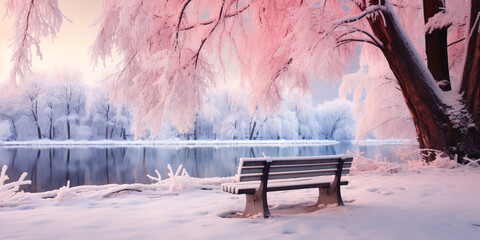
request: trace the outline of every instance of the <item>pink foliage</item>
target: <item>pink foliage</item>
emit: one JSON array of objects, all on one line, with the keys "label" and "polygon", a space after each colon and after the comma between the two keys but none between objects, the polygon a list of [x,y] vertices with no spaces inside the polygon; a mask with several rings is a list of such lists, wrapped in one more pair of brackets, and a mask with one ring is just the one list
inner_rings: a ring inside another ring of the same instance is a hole
[{"label": "pink foliage", "polygon": [[14,34],[12,42],[14,49],[14,53],[10,60],[13,62],[13,67],[10,74],[10,79],[12,83],[16,83],[17,78],[22,81],[31,70],[32,53],[31,50],[32,44],[36,49],[36,55],[42,59],[42,55],[40,49],[40,38],[45,36],[52,35],[53,38],[59,30],[63,20],[63,16],[58,6],[57,0],[30,0],[32,1],[23,0],[19,1],[15,0],[6,0],[6,15],[9,17],[14,19]]},{"label": "pink foliage", "polygon": [[343,9],[349,4],[332,2],[320,5],[315,1],[246,1],[228,0],[220,1],[202,0],[172,1],[110,0],[103,2],[101,15],[99,20],[100,30],[92,49],[92,59],[96,64],[98,60],[105,60],[115,48],[124,58],[121,69],[111,80],[115,89],[113,96],[119,98],[125,98],[134,105],[135,117],[134,131],[140,137],[148,124],[154,132],[158,131],[166,120],[170,120],[180,130],[187,131],[192,127],[193,117],[204,100],[206,88],[214,83],[225,70],[227,64],[235,63],[240,66],[241,77],[245,86],[250,89],[248,101],[252,113],[259,104],[268,112],[277,111],[282,99],[282,93],[287,89],[298,89],[304,92],[309,91],[309,81],[314,72],[322,78],[340,79],[345,65],[353,55],[355,45],[345,45],[337,46],[337,38],[343,33],[339,31],[331,31],[333,22],[336,18],[351,14]]}]

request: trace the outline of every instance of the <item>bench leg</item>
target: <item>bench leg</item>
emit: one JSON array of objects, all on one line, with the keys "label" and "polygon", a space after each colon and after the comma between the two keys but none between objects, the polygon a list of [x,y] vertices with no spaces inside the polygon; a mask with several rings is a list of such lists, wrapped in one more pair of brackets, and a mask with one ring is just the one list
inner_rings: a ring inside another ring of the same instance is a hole
[{"label": "bench leg", "polygon": [[340,206],[344,205],[340,192],[340,189],[336,188],[319,188],[319,197],[317,201],[313,206],[318,206],[321,204],[332,204],[336,203]]},{"label": "bench leg", "polygon": [[248,217],[251,216],[261,213],[263,214],[264,218],[268,218],[270,216],[270,212],[269,210],[265,192],[260,192],[258,191],[254,194],[246,194],[246,208],[245,206],[244,216]]}]

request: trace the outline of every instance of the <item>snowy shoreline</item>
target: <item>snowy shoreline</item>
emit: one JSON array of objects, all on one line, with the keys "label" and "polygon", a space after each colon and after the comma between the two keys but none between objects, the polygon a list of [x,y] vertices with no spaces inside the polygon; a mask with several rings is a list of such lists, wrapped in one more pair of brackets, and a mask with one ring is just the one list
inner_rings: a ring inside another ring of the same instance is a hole
[{"label": "snowy shoreline", "polygon": [[[19,141],[0,141],[0,147],[32,147],[43,146],[47,147],[84,146],[92,147],[99,146],[133,147],[138,146],[164,146],[187,147],[221,147],[244,146],[275,146],[310,145],[333,145],[340,144],[342,141],[328,140],[185,140],[173,139],[171,140],[64,140],[60,141],[52,140],[41,140]],[[405,140],[400,139],[396,140],[365,140],[343,141],[348,143],[360,145],[415,145],[416,143],[412,143],[411,140]]]},{"label": "snowy shoreline", "polygon": [[267,239],[314,239],[318,237],[340,239],[477,239],[480,232],[480,210],[476,201],[480,191],[474,184],[480,175],[477,167],[460,166],[450,161],[440,161],[434,166],[424,166],[419,162],[399,165],[374,162],[359,158],[353,174],[345,178],[351,183],[341,190],[346,205],[342,207],[330,205],[313,212],[294,212],[295,208],[309,205],[315,202],[319,190],[309,189],[269,193],[269,204],[273,215],[270,219],[256,218],[224,218],[235,212],[242,212],[245,202],[244,196],[225,193],[218,187],[221,183],[233,181],[234,177],[201,179],[184,176],[178,176],[152,184],[138,184],[67,187],[43,193],[18,193],[5,201],[0,208],[0,220],[2,227],[0,239],[85,239],[90,238],[113,239],[156,239],[159,235],[163,239],[226,239],[230,238]]}]

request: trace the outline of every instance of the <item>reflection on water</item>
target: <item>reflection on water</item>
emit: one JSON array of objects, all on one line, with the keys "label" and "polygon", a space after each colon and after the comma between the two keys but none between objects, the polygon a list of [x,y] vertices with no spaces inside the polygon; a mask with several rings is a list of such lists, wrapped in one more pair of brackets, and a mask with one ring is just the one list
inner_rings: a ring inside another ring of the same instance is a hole
[{"label": "reflection on water", "polygon": [[32,180],[32,184],[21,189],[28,192],[41,192],[56,189],[66,185],[67,180],[70,180],[71,186],[88,185],[98,185],[114,183],[120,184],[125,183],[151,183],[146,174],[156,176],[155,172],[157,168],[163,177],[168,176],[167,164],[171,164],[174,171],[181,163],[191,176],[200,178],[211,177],[225,177],[235,175],[240,157],[262,157],[262,152],[269,156],[301,156],[341,154],[350,151],[354,152],[358,150],[368,157],[373,158],[376,154],[381,154],[389,160],[394,161],[398,159],[394,151],[400,146],[384,145],[374,145],[360,146],[348,143],[342,143],[334,145],[282,146],[198,147],[108,147],[103,148],[93,147],[78,147],[66,148],[62,147],[46,148],[0,148],[0,166],[5,165],[9,166],[7,172],[11,180],[17,180],[23,171],[28,173],[27,179]]}]

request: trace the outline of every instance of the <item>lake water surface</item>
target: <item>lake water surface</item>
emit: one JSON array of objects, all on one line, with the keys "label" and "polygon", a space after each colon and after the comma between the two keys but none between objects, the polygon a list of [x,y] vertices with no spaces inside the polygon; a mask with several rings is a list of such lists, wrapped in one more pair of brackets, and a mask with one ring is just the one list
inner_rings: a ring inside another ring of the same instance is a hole
[{"label": "lake water surface", "polygon": [[[63,147],[59,146],[51,147],[0,147],[0,167],[4,165],[8,166],[7,174],[11,181],[18,179],[22,172],[28,172],[27,179],[32,180],[32,184],[21,189],[27,192],[41,192],[57,189],[66,185],[67,180],[70,180],[70,186],[134,183],[152,183],[147,174],[155,176],[155,168],[159,171],[163,178],[166,178],[168,173],[167,164],[171,164],[175,171],[181,163],[191,176],[201,178],[235,176],[240,157],[261,157],[263,153],[273,157],[325,155],[332,155],[360,151],[365,157],[373,158],[379,153],[389,161],[398,161],[399,157],[394,152],[403,145],[361,145],[349,143],[340,143],[332,145],[288,145],[266,146],[262,145],[252,146],[142,146],[119,147],[114,146],[90,147]],[[416,146],[406,146],[412,150],[419,148]]]}]

